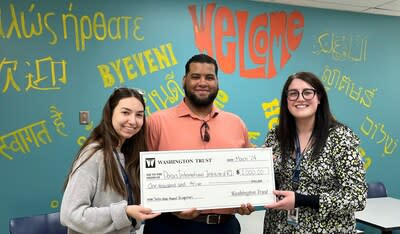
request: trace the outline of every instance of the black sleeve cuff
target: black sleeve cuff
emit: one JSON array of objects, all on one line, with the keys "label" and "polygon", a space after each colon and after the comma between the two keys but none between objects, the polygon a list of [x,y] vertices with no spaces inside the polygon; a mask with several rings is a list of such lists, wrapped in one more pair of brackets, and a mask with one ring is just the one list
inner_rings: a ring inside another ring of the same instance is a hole
[{"label": "black sleeve cuff", "polygon": [[298,193],[295,193],[295,208],[300,207],[310,207],[317,210],[319,209],[319,195],[306,195]]}]

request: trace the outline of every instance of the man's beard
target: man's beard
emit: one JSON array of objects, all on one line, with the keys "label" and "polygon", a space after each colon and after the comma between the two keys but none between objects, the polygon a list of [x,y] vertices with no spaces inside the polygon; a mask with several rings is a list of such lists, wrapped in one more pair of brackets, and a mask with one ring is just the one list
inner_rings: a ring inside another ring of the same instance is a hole
[{"label": "man's beard", "polygon": [[187,90],[186,86],[183,87],[185,94],[186,98],[190,100],[190,101],[194,106],[201,107],[205,107],[211,105],[215,99],[218,93],[219,89],[218,86],[216,91],[210,94],[207,98],[203,99],[198,98],[195,94]]}]

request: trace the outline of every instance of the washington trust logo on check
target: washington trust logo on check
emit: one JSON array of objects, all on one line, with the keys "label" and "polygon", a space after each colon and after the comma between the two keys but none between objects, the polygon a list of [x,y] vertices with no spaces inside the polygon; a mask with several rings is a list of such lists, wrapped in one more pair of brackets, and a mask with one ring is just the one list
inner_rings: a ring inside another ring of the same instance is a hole
[{"label": "washington trust logo on check", "polygon": [[146,168],[155,168],[155,164],[156,164],[155,158],[146,158],[145,160]]}]

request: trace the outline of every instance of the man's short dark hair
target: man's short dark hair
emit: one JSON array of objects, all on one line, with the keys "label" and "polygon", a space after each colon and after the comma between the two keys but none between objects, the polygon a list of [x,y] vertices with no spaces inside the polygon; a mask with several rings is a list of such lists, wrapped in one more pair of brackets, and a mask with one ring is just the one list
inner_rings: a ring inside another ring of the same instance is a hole
[{"label": "man's short dark hair", "polygon": [[205,54],[199,54],[192,56],[187,62],[185,66],[185,76],[189,73],[190,69],[190,64],[193,63],[197,62],[198,63],[203,63],[214,64],[215,68],[215,75],[218,76],[218,67],[217,63],[215,59]]}]

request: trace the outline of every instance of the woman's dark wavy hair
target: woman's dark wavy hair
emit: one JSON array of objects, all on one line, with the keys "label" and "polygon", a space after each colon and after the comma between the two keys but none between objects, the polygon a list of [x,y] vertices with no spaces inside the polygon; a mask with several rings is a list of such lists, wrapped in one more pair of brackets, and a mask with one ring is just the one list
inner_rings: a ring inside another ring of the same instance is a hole
[{"label": "woman's dark wavy hair", "polygon": [[[115,107],[117,106],[121,99],[133,97],[138,99],[142,104],[145,111],[145,104],[142,93],[137,90],[129,88],[117,88],[110,96],[103,109],[102,118],[99,125],[96,126],[88,138],[81,147],[73,163],[68,176],[64,184],[64,191],[71,175],[82,165],[99,150],[102,150],[104,155],[105,175],[105,190],[108,186],[122,196],[127,196],[127,192],[125,187],[125,183],[119,174],[119,166],[112,151],[119,145],[119,137],[112,124],[112,118]],[[147,151],[147,147],[145,139],[146,123],[146,119],[144,115],[143,125],[140,131],[130,138],[126,140],[121,147],[121,151],[125,157],[125,167],[134,193],[136,205],[140,203],[140,176],[139,153],[142,151]],[[98,144],[85,160],[75,167],[75,164],[87,146],[92,143],[96,143]]]},{"label": "woman's dark wavy hair", "polygon": [[308,72],[299,72],[289,76],[283,87],[281,96],[280,113],[279,125],[277,130],[277,134],[280,144],[280,148],[284,158],[290,157],[295,150],[295,146],[294,143],[297,136],[297,130],[295,120],[293,116],[289,111],[287,103],[287,94],[289,86],[294,79],[299,79],[311,85],[316,90],[316,94],[320,102],[316,111],[315,122],[310,142],[312,149],[311,159],[316,159],[323,148],[328,137],[330,128],[331,128],[339,124],[334,118],[330,110],[328,98],[326,91],[322,83],[318,77],[312,73]]}]

